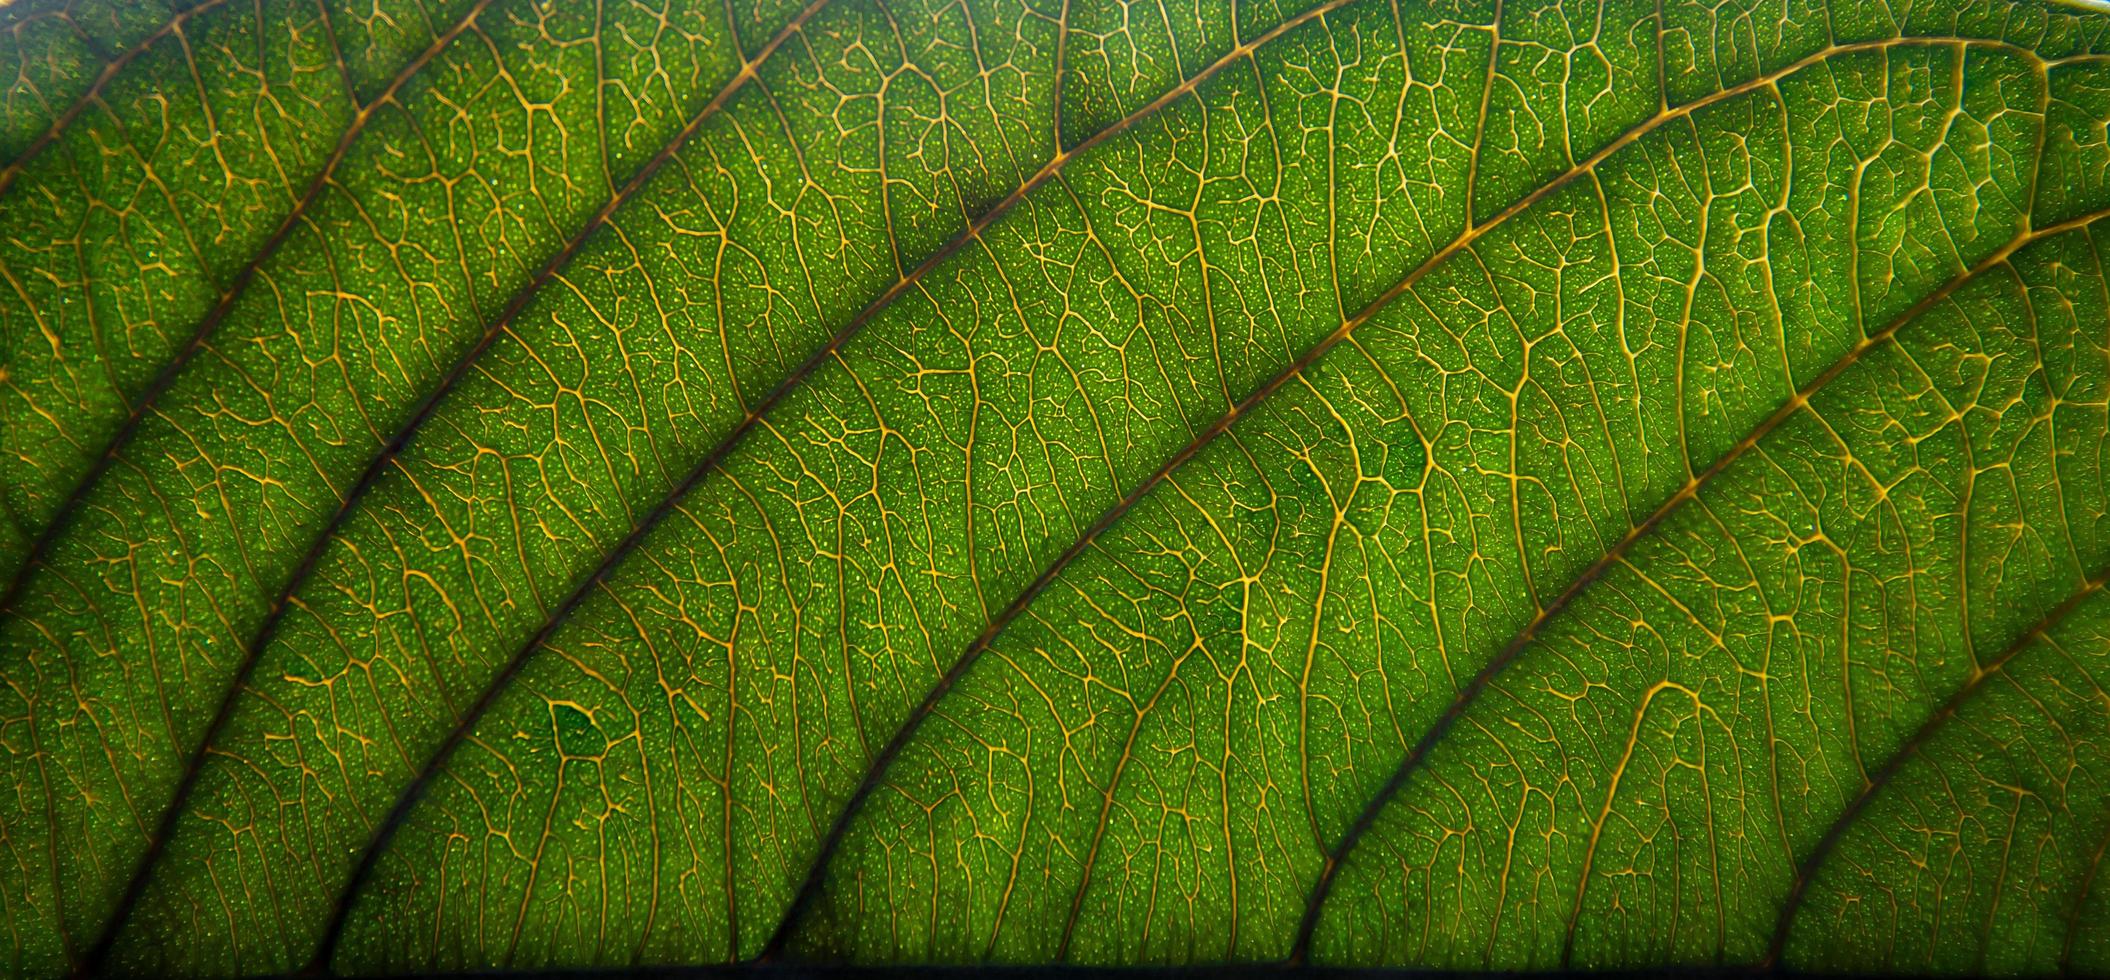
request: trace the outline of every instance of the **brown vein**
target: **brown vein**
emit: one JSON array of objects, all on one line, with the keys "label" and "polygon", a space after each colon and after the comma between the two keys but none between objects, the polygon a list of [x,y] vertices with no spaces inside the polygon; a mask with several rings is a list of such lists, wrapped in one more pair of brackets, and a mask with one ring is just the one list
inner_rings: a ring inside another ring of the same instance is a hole
[{"label": "brown vein", "polygon": [[[2110,215],[2109,207],[2037,230],[2022,233],[1857,344],[1789,399],[1704,471],[1688,480],[1683,486],[1580,575],[1550,604],[1545,607],[1463,688],[1370,802],[1330,856],[1311,895],[1292,959],[1302,963],[1308,956],[1319,912],[1346,857],[1373,824],[1380,810],[1392,799],[1448,729],[1503,670],[1516,659],[1540,630],[1636,543],[1773,430],[1807,406],[1809,399],[1872,349],[1891,339],[1901,327],[1944,301],[1959,288],[2007,262],[2017,250],[2036,240],[2077,230]],[[1950,39],[1911,39],[1827,48],[1833,54],[1855,47],[1882,47],[1900,43],[1957,43]],[[1797,68],[1824,55],[1820,53],[1797,63]]]},{"label": "brown vein", "polygon": [[[812,0],[737,73],[664,147],[614,193],[595,215],[515,293],[499,316],[488,325],[478,342],[463,354],[433,391],[424,398],[349,490],[272,603],[262,625],[245,652],[240,667],[224,693],[212,721],[189,760],[174,797],[162,815],[158,829],[88,961],[89,968],[99,970],[145,888],[203,770],[208,753],[232,717],[239,696],[299,590],[358,501],[409,442],[413,435],[489,346],[595,231],[675,155],[756,73],[757,68],[829,1]],[[465,30],[490,0],[480,0],[475,10],[448,37]]]},{"label": "brown vein", "polygon": [[[1485,223],[1472,225],[1266,383],[1236,403],[1106,511],[981,632],[921,702],[874,761],[824,841],[806,880],[761,958],[775,959],[818,894],[825,870],[860,805],[875,790],[885,770],[942,698],[1012,620],[1019,616],[1058,575],[1147,494],[1262,401],[1299,376],[1328,351],[1408,291],[1436,267],[1472,246],[1483,235],[1590,171],[1619,150],[1666,123],[1683,118],[1720,101],[1774,85],[1781,78],[1833,56],[1905,45],[1959,43],[1954,38],[1900,39],[1829,46],[1773,72],[1659,114],[1625,132],[1575,166],[1497,213]],[[1293,958],[1300,959],[1312,923],[1307,921]],[[1331,859],[1321,885],[1329,887],[1336,861]],[[1270,36],[1295,25],[1291,22],[1270,32]],[[1263,38],[1240,48],[1255,47]]]},{"label": "brown vein", "polygon": [[[403,86],[456,38],[471,27],[493,0],[478,0],[462,20],[437,38],[390,81],[388,87],[376,98],[361,108],[335,145],[323,168],[313,177],[293,207],[246,264],[239,269],[183,345],[142,392],[106,445],[32,542],[27,554],[0,595],[0,614],[14,609],[35,569],[44,564],[60,536],[70,526],[89,495],[129,443],[145,417],[214,334],[265,262],[285,243],[330,183],[353,143],[383,106],[393,105]],[[206,7],[224,0],[210,0]]]},{"label": "brown vein", "polygon": [[[969,243],[980,239],[987,229],[1037,188],[1055,178],[1067,164],[1189,94],[1226,67],[1252,55],[1255,50],[1295,28],[1346,5],[1351,0],[1329,0],[1236,47],[1188,79],[1071,148],[1057,151],[1038,171],[871,302],[742,415],[741,421],[575,586],[532,637],[516,651],[401,794],[362,853],[353,877],[340,897],[313,968],[324,969],[331,958],[354,900],[403,821],[451,754],[534,654],[598,584],[630,554],[688,493],[719,467],[764,417],[883,310]],[[761,956],[771,958],[785,934],[781,926]],[[881,756],[900,748],[891,742]],[[838,838],[840,818],[829,839]],[[948,687],[953,675],[940,684]]]},{"label": "brown vein", "polygon": [[[1988,665],[1976,669],[1964,685],[1945,702],[1865,782],[1861,792],[1848,804],[1797,869],[1796,877],[1776,923],[1773,938],[1762,965],[1769,968],[1778,964],[1810,881],[1866,806],[1989,679],[2001,674],[2008,663],[2028,649],[2089,598],[2110,584],[2110,568],[2103,568],[2021,634]],[[2070,938],[2066,952],[2070,956]]]},{"label": "brown vein", "polygon": [[105,64],[88,89],[57,117],[47,129],[34,140],[11,162],[0,169],[0,194],[4,194],[28,165],[50,147],[90,105],[99,102],[103,89],[130,64],[159,42],[179,33],[188,21],[224,4],[227,0],[205,0],[200,3],[177,13],[163,26]]}]

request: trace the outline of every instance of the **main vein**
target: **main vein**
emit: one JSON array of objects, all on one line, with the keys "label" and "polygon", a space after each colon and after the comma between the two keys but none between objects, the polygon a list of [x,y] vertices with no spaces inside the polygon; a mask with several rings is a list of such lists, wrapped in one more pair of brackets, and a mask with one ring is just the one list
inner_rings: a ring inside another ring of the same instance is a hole
[{"label": "main vein", "polygon": [[[2032,647],[2084,602],[2110,584],[2110,566],[2091,577],[2026,630],[1989,663],[1974,670],[1964,685],[1951,695],[1865,782],[1859,793],[1836,818],[1796,870],[1796,876],[1776,922],[1772,940],[1762,965],[1766,967],[1777,966],[1813,878],[1852,824],[1890,781],[1985,685],[1987,681],[2002,674],[2009,663]],[[2085,899],[2087,881],[2079,891]]]},{"label": "main vein", "polygon": [[[245,651],[242,662],[224,692],[206,732],[192,752],[176,790],[126,888],[83,968],[99,972],[144,891],[202,773],[207,756],[233,715],[241,693],[300,589],[356,504],[478,358],[595,231],[675,155],[754,76],[758,67],[829,1],[812,0],[751,59],[744,58],[740,71],[664,146],[610,197],[601,208],[518,290],[473,346],[463,353],[440,383],[422,400],[342,499],[270,606],[266,618]],[[479,0],[475,9],[444,41],[466,29],[490,0]],[[105,460],[116,456],[115,445]]]},{"label": "main vein", "polygon": [[[2081,229],[2110,214],[2110,207],[2038,229],[2023,232],[1862,340],[1758,424],[1705,470],[1693,476],[1642,521],[1634,525],[1612,548],[1575,578],[1553,602],[1544,606],[1507,645],[1466,684],[1370,800],[1328,857],[1309,898],[1291,960],[1302,963],[1308,959],[1319,913],[1347,856],[1367,833],[1386,804],[1398,793],[1441,738],[1497,676],[1512,664],[1545,626],[1652,530],[1781,424],[1805,408],[1813,396],[1869,352],[1893,338],[1899,329],[1949,298],[1958,289],[2006,263],[2020,248],[2040,239]],[[1907,39],[1908,43],[1976,43],[1950,39]],[[1843,48],[1827,49],[1834,55]]]},{"label": "main vein", "polygon": [[[34,572],[48,560],[51,549],[68,529],[91,493],[138,431],[143,421],[196,355],[202,351],[266,261],[276,254],[334,178],[354,142],[380,110],[395,103],[404,85],[422,71],[436,55],[472,26],[493,0],[476,0],[466,15],[403,67],[379,96],[359,108],[319,172],[311,180],[293,206],[249,260],[234,275],[185,342],[148,383],[108,441],[38,533],[0,596],[0,616],[14,610]],[[224,0],[211,0],[185,13],[197,12]],[[0,193],[5,191],[6,176],[0,173]]]},{"label": "main vein", "polygon": [[971,642],[868,767],[866,775],[833,825],[782,923],[763,953],[764,960],[778,958],[823,886],[826,868],[861,805],[878,786],[887,768],[942,699],[1011,621],[1024,612],[1060,573],[1156,487],[1254,408],[1309,369],[1321,357],[1455,255],[1467,250],[1481,237],[1597,167],[1615,153],[1659,127],[1724,100],[1771,86],[1783,77],[1834,56],[1901,46],[1956,44],[1956,38],[1909,38],[1831,45],[1772,72],[1660,113],[1620,134],[1590,156],[1482,222],[1470,226],[1273,377],[1233,405],[1104,512]]},{"label": "main vein", "polygon": [[[1173,88],[1068,149],[1058,150],[1041,168],[860,311],[743,414],[742,419],[705,455],[560,602],[533,635],[517,649],[398,797],[361,854],[352,878],[341,892],[313,966],[324,969],[334,953],[353,902],[404,820],[454,750],[467,736],[529,660],[595,588],[669,515],[686,495],[716,471],[764,417],[823,364],[835,358],[842,347],[885,308],[915,288],[926,275],[975,240],[1037,188],[1054,179],[1071,162],[1195,91],[1203,83],[1281,35],[1347,4],[1353,0],[1328,0],[1237,46]],[[771,938],[771,950],[782,936],[781,930]]]},{"label": "main vein", "polygon": [[87,89],[77,98],[37,137],[18,154],[15,159],[0,169],[0,194],[4,194],[29,164],[45,151],[93,104],[99,101],[104,88],[131,63],[161,41],[180,32],[188,21],[224,4],[227,0],[205,0],[196,5],[177,12],[163,25],[106,63]]}]

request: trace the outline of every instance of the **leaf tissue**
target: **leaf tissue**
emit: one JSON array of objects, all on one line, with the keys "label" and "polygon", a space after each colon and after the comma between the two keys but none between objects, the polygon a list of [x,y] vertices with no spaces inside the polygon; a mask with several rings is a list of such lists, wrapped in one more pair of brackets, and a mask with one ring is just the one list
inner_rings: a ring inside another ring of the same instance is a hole
[{"label": "leaf tissue", "polygon": [[0,6],[0,963],[6,976],[380,974],[679,964],[1294,964],[1504,971],[1684,966],[1999,974],[2110,973],[2110,8],[2042,0],[20,0]]}]

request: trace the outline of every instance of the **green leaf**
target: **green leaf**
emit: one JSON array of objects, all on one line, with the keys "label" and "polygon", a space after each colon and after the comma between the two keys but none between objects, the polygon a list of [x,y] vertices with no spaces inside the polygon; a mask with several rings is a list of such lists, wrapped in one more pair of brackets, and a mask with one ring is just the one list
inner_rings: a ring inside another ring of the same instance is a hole
[{"label": "green leaf", "polygon": [[2110,19],[2090,5],[2007,0],[1912,6],[1875,0],[1259,0],[1167,6],[1100,0],[202,0],[189,4],[17,0],[0,23],[0,556],[0,904],[12,975],[364,973],[723,962],[1206,964],[1239,961],[1477,969],[1741,965],[1820,971],[2110,972],[2110,360]]}]

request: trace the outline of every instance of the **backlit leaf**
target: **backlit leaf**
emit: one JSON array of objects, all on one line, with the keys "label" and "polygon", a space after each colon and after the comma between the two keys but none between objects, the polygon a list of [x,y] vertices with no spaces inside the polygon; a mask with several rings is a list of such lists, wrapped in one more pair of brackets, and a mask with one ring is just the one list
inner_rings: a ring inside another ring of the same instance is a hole
[{"label": "backlit leaf", "polygon": [[716,963],[1309,964],[1501,970],[1692,965],[1901,972],[2110,973],[2110,275],[2110,13],[2047,0],[1245,0],[1158,4],[1080,0],[17,0],[0,18],[0,845],[0,908],[11,975],[352,973]]}]

